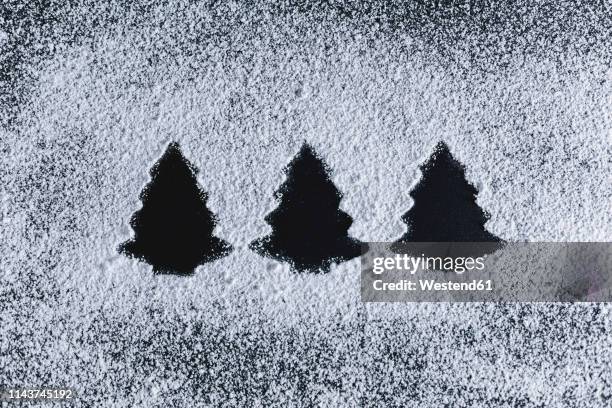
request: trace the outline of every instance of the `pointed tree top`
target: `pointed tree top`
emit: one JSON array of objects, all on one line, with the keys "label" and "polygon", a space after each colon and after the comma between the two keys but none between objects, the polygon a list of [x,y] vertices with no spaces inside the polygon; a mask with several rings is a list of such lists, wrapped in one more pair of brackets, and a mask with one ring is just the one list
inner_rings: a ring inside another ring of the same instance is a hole
[{"label": "pointed tree top", "polygon": [[290,176],[301,172],[305,172],[310,174],[317,173],[323,175],[327,178],[327,174],[330,170],[322,158],[317,154],[312,146],[306,142],[304,142],[299,151],[291,160],[285,168],[286,173]]},{"label": "pointed tree top", "polygon": [[434,165],[439,164],[445,163],[451,167],[455,168],[460,171],[464,171],[464,166],[457,160],[455,159],[446,143],[441,141],[436,144],[430,157],[422,164],[419,167],[423,170],[431,169]]},{"label": "pointed tree top", "polygon": [[448,146],[445,142],[441,141],[435,145],[434,150],[432,154],[432,161],[434,161],[438,159],[439,158],[443,158],[455,160]]},{"label": "pointed tree top", "polygon": [[161,160],[171,158],[169,157],[175,158],[179,158],[184,161],[185,160],[180,148],[180,146],[178,142],[172,141],[174,142],[169,143],[166,149],[162,155]]},{"label": "pointed tree top", "polygon": [[450,154],[450,150],[447,144],[443,141],[439,141],[434,148],[434,151],[442,153],[445,153]]},{"label": "pointed tree top", "polygon": [[150,173],[152,175],[156,175],[162,167],[172,166],[173,167],[178,165],[190,171],[192,175],[196,175],[198,173],[198,169],[187,160],[183,154],[180,147],[179,142],[173,141],[169,143],[164,152],[160,158],[155,165],[151,168]]},{"label": "pointed tree top", "polygon": [[169,143],[166,149],[166,152],[173,151],[179,151],[180,153],[180,146],[178,142],[174,141],[173,141]]},{"label": "pointed tree top", "polygon": [[312,146],[305,141],[304,141],[296,157],[305,157],[309,156],[313,157],[318,158],[318,157],[314,150]]},{"label": "pointed tree top", "polygon": [[173,142],[169,143],[160,158],[159,161],[166,161],[170,159],[173,160],[179,158],[184,161],[183,156],[180,147],[178,143],[173,141]]}]

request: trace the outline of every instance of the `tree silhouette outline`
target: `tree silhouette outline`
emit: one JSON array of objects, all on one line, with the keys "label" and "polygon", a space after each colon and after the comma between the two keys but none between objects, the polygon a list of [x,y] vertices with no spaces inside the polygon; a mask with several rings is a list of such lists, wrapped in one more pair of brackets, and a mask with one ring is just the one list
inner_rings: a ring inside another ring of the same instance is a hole
[{"label": "tree silhouette outline", "polygon": [[339,263],[361,255],[362,243],[348,236],[348,230],[352,223],[352,218],[338,207],[343,196],[330,179],[330,170],[309,145],[305,142],[300,150],[285,168],[286,179],[274,193],[275,198],[279,201],[279,205],[265,217],[266,222],[272,226],[273,230],[271,234],[252,242],[248,247],[263,256],[290,263],[297,272],[309,271],[314,273],[328,272],[332,263]]},{"label": "tree silhouette outline", "polygon": [[134,231],[134,237],[119,246],[118,251],[129,257],[136,258],[151,265],[155,274],[170,274],[187,275],[192,274],[197,266],[218,259],[231,251],[231,245],[212,235],[216,224],[216,217],[206,206],[208,196],[199,186],[197,180],[198,171],[182,154],[178,143],[172,142],[167,148],[161,157],[154,165],[150,171],[151,180],[143,189],[139,196],[143,206],[131,216],[130,225]]},{"label": "tree silhouette outline", "polygon": [[465,177],[465,167],[453,157],[446,143],[440,141],[435,147],[433,153],[425,163],[419,166],[423,176],[410,193],[414,205],[402,216],[402,220],[407,226],[407,232],[391,246],[393,251],[401,252],[402,244],[417,243],[474,243],[474,245],[456,245],[454,250],[447,246],[444,254],[438,253],[443,246],[430,246],[431,255],[483,255],[495,251],[503,241],[485,229],[485,225],[491,216],[475,202],[478,191]]}]

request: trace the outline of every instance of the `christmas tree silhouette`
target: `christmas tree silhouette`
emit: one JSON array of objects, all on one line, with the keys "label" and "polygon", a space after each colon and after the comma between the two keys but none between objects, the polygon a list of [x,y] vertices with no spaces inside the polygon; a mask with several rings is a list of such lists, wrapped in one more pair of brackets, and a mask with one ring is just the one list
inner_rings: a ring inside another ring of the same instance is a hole
[{"label": "christmas tree silhouette", "polygon": [[142,208],[132,215],[130,224],[135,233],[134,238],[120,245],[119,252],[131,257],[135,257],[152,265],[155,273],[191,274],[198,265],[212,261],[227,254],[231,249],[230,245],[212,235],[215,224],[215,217],[206,206],[207,195],[199,188],[196,177],[197,170],[184,158],[177,143],[172,143],[167,148],[163,155],[150,171],[151,180],[141,193]]},{"label": "christmas tree silhouette", "polygon": [[261,255],[289,263],[298,271],[328,272],[331,264],[348,260],[361,255],[361,243],[346,234],[353,220],[349,215],[338,209],[342,196],[329,177],[329,170],[308,144],[304,144],[299,152],[285,169],[287,179],[275,193],[275,197],[280,201],[280,205],[264,218],[273,228],[272,234],[251,243],[250,248]]},{"label": "christmas tree silhouette", "polygon": [[454,245],[454,252],[451,246],[446,246],[444,254],[439,253],[442,246],[431,246],[431,250],[437,253],[428,253],[424,255],[478,256],[495,251],[500,245],[501,239],[492,234],[484,228],[490,216],[476,204],[477,189],[466,180],[464,166],[454,159],[445,143],[441,142],[436,145],[434,152],[428,161],[420,166],[422,178],[410,194],[414,201],[413,207],[401,218],[408,226],[408,232],[396,242],[392,249],[399,253],[403,243],[421,242],[426,243],[475,243],[471,245]]}]

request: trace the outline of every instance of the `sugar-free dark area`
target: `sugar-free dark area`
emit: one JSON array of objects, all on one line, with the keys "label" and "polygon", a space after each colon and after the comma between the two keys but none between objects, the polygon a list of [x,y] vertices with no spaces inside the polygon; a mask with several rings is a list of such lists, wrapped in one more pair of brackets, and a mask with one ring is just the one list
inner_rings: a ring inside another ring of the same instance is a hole
[{"label": "sugar-free dark area", "polygon": [[[455,247],[458,252],[492,252],[498,246],[484,243],[500,243],[501,239],[486,230],[485,225],[491,216],[476,204],[477,189],[465,179],[465,167],[453,157],[446,143],[440,141],[436,146],[432,155],[427,162],[420,166],[423,175],[421,180],[410,193],[414,201],[412,208],[401,218],[408,225],[408,231],[394,244],[394,250],[401,252],[403,243],[418,242],[467,242],[480,243],[471,247],[461,246]],[[425,255],[447,255],[447,253],[439,254],[440,246],[434,246],[435,253],[429,253]],[[468,255],[479,256],[483,253],[464,253],[460,255]],[[457,255],[449,248],[449,254]]]},{"label": "sugar-free dark area", "polygon": [[361,244],[356,240],[349,237],[347,232],[352,223],[352,217],[339,209],[342,196],[329,177],[329,169],[308,144],[304,144],[299,152],[286,168],[287,179],[274,194],[281,204],[265,218],[272,227],[272,234],[251,243],[250,247],[264,256],[291,263],[297,271],[328,272],[331,263],[345,261],[361,255]]},{"label": "sugar-free dark area", "polygon": [[140,197],[143,203],[142,208],[133,215],[130,224],[135,232],[135,238],[120,245],[119,251],[123,253],[140,259],[152,265],[155,273],[191,274],[198,265],[214,260],[227,254],[231,248],[229,244],[213,236],[213,230],[215,226],[215,217],[206,206],[207,195],[198,186],[196,177],[197,171],[183,156],[177,143],[171,143],[151,171],[151,181],[142,192]]}]

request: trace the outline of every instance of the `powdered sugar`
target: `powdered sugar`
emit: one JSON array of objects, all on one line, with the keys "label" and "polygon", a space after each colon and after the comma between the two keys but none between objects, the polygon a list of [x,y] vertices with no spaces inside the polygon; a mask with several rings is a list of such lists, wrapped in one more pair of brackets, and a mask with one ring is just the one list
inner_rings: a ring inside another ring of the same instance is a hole
[{"label": "powdered sugar", "polygon": [[[612,78],[602,39],[593,47],[602,51],[583,55],[572,50],[508,53],[503,64],[481,55],[478,64],[458,50],[454,60],[415,35],[390,34],[331,14],[325,18],[306,12],[278,16],[262,5],[261,14],[237,4],[207,8],[178,3],[173,6],[156,6],[140,19],[132,13],[78,41],[57,43],[54,54],[28,64],[36,79],[15,128],[2,130],[2,242],[3,330],[0,384],[61,384],[79,386],[83,400],[99,406],[184,406],[200,396],[202,405],[240,405],[257,396],[262,406],[274,401],[307,405],[309,397],[329,406],[393,404],[439,407],[446,389],[461,392],[452,405],[558,405],[567,400],[582,406],[604,406],[609,387],[610,309],[607,305],[535,305],[361,304],[359,296],[359,261],[337,264],[328,275],[295,274],[287,267],[249,251],[248,243],[271,232],[263,217],[278,205],[272,192],[284,181],[283,168],[307,140],[332,168],[334,184],[345,194],[340,207],[355,219],[348,234],[362,241],[393,241],[404,233],[400,217],[413,205],[408,193],[420,176],[419,167],[439,140],[446,141],[455,157],[466,166],[466,177],[479,188],[478,204],[492,215],[486,229],[508,241],[607,241],[612,234],[610,147]],[[148,266],[118,255],[116,246],[130,237],[129,216],[142,205],[137,196],[149,179],[148,171],[170,141],[178,141],[186,158],[200,169],[199,182],[209,195],[207,206],[220,218],[214,233],[235,247],[228,256],[197,268],[193,278],[154,276]],[[560,34],[580,40],[580,29]],[[232,384],[232,375],[242,378],[244,385]],[[92,9],[91,14],[106,17],[103,9]]]}]

